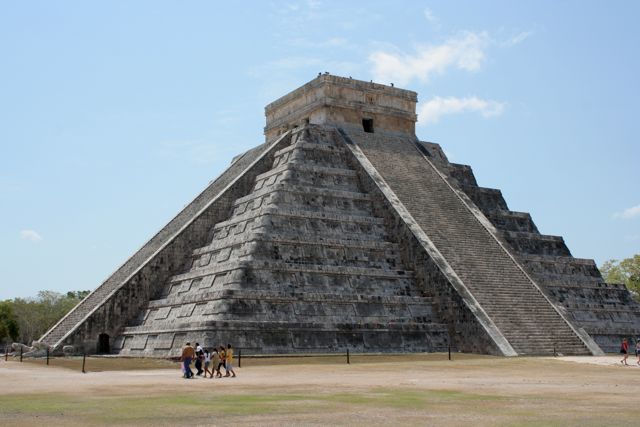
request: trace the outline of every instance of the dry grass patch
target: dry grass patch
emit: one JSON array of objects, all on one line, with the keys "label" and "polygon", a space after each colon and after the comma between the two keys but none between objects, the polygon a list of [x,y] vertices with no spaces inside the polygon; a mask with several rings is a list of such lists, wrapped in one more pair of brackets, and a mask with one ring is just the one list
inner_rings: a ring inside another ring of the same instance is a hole
[{"label": "dry grass patch", "polygon": [[[102,372],[82,374],[75,368],[46,367],[41,363],[0,362],[0,418],[10,424],[31,425],[177,425],[188,419],[191,425],[328,425],[364,425],[379,424],[471,426],[572,426],[633,425],[637,419],[636,412],[640,399],[639,369],[612,365],[601,366],[537,358],[501,358],[481,356],[456,356],[451,363],[441,355],[377,356],[352,360],[352,364],[330,362],[325,358],[304,358],[308,363],[282,364],[250,365],[237,369],[238,379],[181,379],[177,363],[158,361],[105,358]],[[145,369],[125,370],[140,365]],[[153,369],[158,362],[161,369]]]}]

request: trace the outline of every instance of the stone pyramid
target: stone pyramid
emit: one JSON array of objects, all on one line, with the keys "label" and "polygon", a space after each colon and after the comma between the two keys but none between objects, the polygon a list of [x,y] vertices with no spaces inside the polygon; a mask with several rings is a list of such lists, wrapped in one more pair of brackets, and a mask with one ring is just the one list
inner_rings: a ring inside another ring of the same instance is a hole
[{"label": "stone pyramid", "polygon": [[417,94],[411,91],[324,74],[266,107],[266,143],[237,157],[228,169],[119,269],[40,339],[58,349],[67,343],[88,352],[109,352],[124,355],[164,357],[177,355],[186,340],[212,346],[230,342],[247,353],[323,353],[350,350],[372,352],[443,351],[450,343],[454,350],[512,356],[530,354],[598,354],[615,349],[621,337],[640,335],[640,309],[623,285],[605,285],[593,261],[572,258],[561,237],[541,235],[528,214],[509,211],[500,191],[478,187],[470,167],[450,163],[438,145],[418,141],[415,134]]}]

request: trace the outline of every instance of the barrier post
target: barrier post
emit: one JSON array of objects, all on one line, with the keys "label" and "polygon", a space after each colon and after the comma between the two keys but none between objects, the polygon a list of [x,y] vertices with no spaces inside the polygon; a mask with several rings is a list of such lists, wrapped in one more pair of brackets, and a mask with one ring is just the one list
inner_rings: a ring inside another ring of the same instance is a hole
[{"label": "barrier post", "polygon": [[239,349],[238,352],[238,368],[241,368],[241,362],[242,356],[241,349]]},{"label": "barrier post", "polygon": [[346,351],[347,364],[350,364],[350,353],[348,347]]},{"label": "barrier post", "polygon": [[23,360],[23,348],[21,345],[20,350],[20,362],[24,361]]},{"label": "barrier post", "polygon": [[82,371],[82,373],[86,373],[85,369],[86,357],[86,353],[83,353]]},{"label": "barrier post", "polygon": [[46,364],[48,367],[49,363],[49,349],[47,346],[46,351]]},{"label": "barrier post", "polygon": [[5,362],[8,361],[8,354],[9,346],[7,346],[5,350]]}]

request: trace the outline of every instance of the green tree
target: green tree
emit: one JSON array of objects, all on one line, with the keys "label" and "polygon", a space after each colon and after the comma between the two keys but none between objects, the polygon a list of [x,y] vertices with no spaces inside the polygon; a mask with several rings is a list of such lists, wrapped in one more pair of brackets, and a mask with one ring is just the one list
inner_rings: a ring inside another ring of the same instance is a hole
[{"label": "green tree", "polygon": [[51,291],[40,291],[36,298],[17,298],[13,300],[13,308],[19,329],[19,341],[28,344],[35,340],[39,339],[45,332],[57,322],[88,294],[88,291],[70,292],[63,294]]},{"label": "green tree", "polygon": [[19,333],[19,327],[13,311],[13,303],[9,299],[4,301],[0,301],[0,343],[5,343],[9,338],[12,342],[18,339]]},{"label": "green tree", "polygon": [[600,270],[606,282],[611,283],[622,283],[626,285],[629,290],[633,293],[636,299],[640,299],[640,254],[637,254],[632,257],[620,261],[616,260],[609,260],[603,263]]},{"label": "green tree", "polygon": [[87,290],[85,291],[71,291],[67,292],[66,297],[70,299],[76,299],[81,301],[83,299],[91,292]]}]

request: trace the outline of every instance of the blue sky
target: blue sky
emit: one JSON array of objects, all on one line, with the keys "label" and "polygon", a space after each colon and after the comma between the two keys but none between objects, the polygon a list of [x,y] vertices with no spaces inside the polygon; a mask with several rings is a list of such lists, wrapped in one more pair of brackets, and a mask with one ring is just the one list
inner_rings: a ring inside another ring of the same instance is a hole
[{"label": "blue sky", "polygon": [[512,210],[530,212],[542,233],[564,236],[574,256],[598,261],[640,253],[640,181],[638,136],[640,55],[639,2],[594,2],[572,1],[524,2],[503,1],[473,2],[291,1],[223,2],[116,1],[108,2],[0,1],[0,256],[0,299],[35,295],[38,290],[82,290],[95,288],[227,166],[234,155],[263,142],[264,105],[325,72],[404,87],[419,93],[417,136],[441,144],[452,161],[471,165],[481,186],[500,188]]}]

